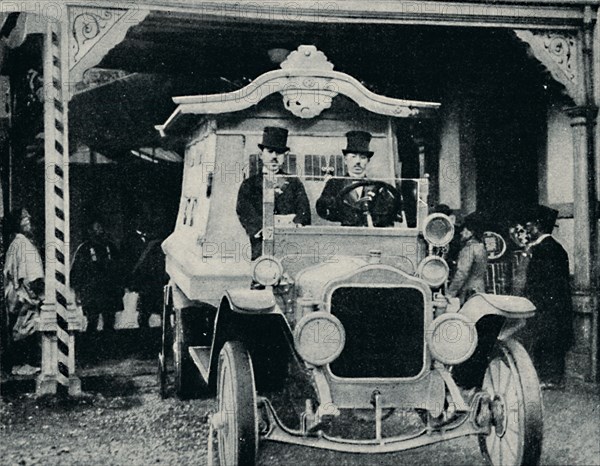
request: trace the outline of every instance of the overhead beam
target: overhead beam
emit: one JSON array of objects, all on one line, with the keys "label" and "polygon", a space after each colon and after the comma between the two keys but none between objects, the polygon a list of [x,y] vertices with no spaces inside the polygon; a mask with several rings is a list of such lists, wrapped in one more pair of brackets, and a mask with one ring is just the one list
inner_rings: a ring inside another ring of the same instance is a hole
[{"label": "overhead beam", "polygon": [[[237,22],[246,20],[266,22],[348,23],[405,24],[447,26],[466,26],[534,29],[538,28],[573,29],[583,22],[583,5],[597,6],[597,0],[538,0],[530,2],[506,0],[501,3],[458,1],[421,1],[399,0],[378,1],[348,0],[334,2],[327,0],[299,0],[295,2],[282,2],[278,0],[256,2],[250,1],[172,0],[143,0],[139,2],[126,2],[130,20],[135,21],[149,10],[167,12],[171,15],[184,14],[198,14],[207,19],[214,18],[229,19]],[[86,3],[80,0],[65,0],[61,3],[49,0],[39,0],[35,2],[2,2],[3,12],[29,10],[34,9],[46,16],[61,15],[67,10],[63,5],[78,8],[86,8]],[[123,8],[124,2],[105,0],[94,0],[94,7],[104,9]]]},{"label": "overhead beam", "polygon": [[144,0],[138,4],[142,8],[149,8],[155,11],[169,11],[170,15],[181,13],[196,13],[207,17],[228,18],[236,22],[247,20],[270,22],[355,23],[418,24],[495,27],[562,27],[569,28],[581,23],[583,16],[581,4],[595,4],[594,0],[557,2],[540,0],[528,3],[506,2],[501,3],[454,1],[411,1],[407,0],[379,1],[348,0],[335,2],[324,0],[299,1],[295,2],[265,1],[260,2],[246,1],[174,0],[176,1]]}]

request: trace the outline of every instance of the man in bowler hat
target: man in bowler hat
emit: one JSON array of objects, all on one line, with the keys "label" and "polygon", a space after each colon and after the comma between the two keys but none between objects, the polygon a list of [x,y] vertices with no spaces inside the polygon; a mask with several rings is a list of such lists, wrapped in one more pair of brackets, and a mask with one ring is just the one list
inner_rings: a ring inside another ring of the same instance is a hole
[{"label": "man in bowler hat", "polygon": [[[276,127],[264,127],[262,142],[258,146],[260,150],[260,159],[262,163],[262,172],[256,175],[251,176],[242,182],[238,194],[236,210],[241,223],[249,236],[253,260],[259,257],[262,251],[263,205],[263,176],[288,175],[281,169],[285,156],[289,151],[287,144],[288,131],[284,128]],[[276,180],[274,214],[279,215],[296,214],[293,220],[296,224],[307,225],[311,223],[310,205],[303,185],[297,177],[283,177]]]},{"label": "man in bowler hat", "polygon": [[565,367],[565,356],[573,341],[572,314],[572,304],[568,255],[563,246],[551,236],[558,214],[556,210],[540,205],[533,209],[529,216],[526,227],[530,240],[527,251],[530,255],[526,273],[524,294],[537,308],[535,316],[527,320],[522,336],[523,342],[533,360],[543,388],[551,388],[563,382]]},{"label": "man in bowler hat", "polygon": [[393,226],[395,218],[400,211],[399,206],[400,200],[380,185],[360,185],[343,195],[340,194],[344,189],[353,184],[368,179],[366,171],[373,153],[369,148],[372,135],[365,131],[350,131],[346,133],[347,147],[343,150],[346,173],[344,178],[333,178],[328,180],[316,205],[317,213],[324,219],[335,222],[340,222],[344,226],[369,226],[369,217],[372,222],[372,226],[381,227]]}]

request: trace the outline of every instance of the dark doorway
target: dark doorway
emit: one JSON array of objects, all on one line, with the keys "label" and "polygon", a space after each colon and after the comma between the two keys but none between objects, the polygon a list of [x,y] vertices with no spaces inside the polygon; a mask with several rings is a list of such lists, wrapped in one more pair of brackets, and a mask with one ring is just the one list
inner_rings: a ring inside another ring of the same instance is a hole
[{"label": "dark doorway", "polygon": [[473,156],[476,162],[477,172],[476,190],[477,194],[477,209],[495,219],[514,218],[523,207],[538,203],[538,168],[541,154],[545,149],[547,128],[546,123],[547,94],[551,92],[545,76],[541,73],[539,64],[527,56],[523,45],[505,34],[492,35],[481,50],[477,63],[471,63],[479,70],[478,82],[473,91],[470,118]]}]

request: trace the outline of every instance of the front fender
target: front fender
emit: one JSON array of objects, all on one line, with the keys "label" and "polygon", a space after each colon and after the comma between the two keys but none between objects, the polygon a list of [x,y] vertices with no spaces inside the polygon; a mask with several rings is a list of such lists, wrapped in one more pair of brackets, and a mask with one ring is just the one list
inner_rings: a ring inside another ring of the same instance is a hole
[{"label": "front fender", "polygon": [[225,295],[229,302],[233,311],[238,313],[249,314],[266,314],[276,312],[276,303],[275,298],[271,290],[266,290],[232,289],[234,290],[227,290]]},{"label": "front fender", "polygon": [[281,310],[276,306],[272,292],[268,290],[228,290],[222,300],[217,312],[211,349],[208,384],[213,390],[216,386],[219,354],[224,344],[228,341],[242,341],[252,358],[256,381],[259,392],[267,388],[271,388],[279,381],[283,381],[290,358],[294,354],[292,332]]},{"label": "front fender", "polygon": [[506,340],[524,324],[524,319],[532,317],[535,313],[535,307],[528,299],[515,296],[506,296],[478,293],[468,300],[459,311],[473,323],[477,329],[478,343],[474,354],[465,362],[456,366],[453,371],[454,380],[463,388],[480,387],[488,364],[488,357],[492,351],[498,339]]},{"label": "front fender", "polygon": [[497,315],[512,319],[519,319],[532,317],[536,309],[532,302],[525,298],[516,296],[507,296],[481,293],[477,293],[465,303],[459,312],[469,319],[471,322],[475,323],[480,320],[483,316],[490,315]]}]

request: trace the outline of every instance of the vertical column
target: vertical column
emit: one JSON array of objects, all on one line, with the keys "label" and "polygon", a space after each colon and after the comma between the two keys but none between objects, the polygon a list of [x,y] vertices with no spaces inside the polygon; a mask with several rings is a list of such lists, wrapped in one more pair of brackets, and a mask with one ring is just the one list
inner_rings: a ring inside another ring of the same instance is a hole
[{"label": "vertical column", "polygon": [[[596,12],[596,16],[592,33],[591,60],[593,64],[592,77],[592,86],[593,102],[596,109],[600,108],[600,7]],[[593,132],[593,138],[595,149],[594,154],[595,158],[594,167],[596,175],[596,220],[596,261],[600,261],[600,126],[596,120],[596,123],[592,128]],[[600,382],[600,363],[598,356],[600,349],[599,335],[600,329],[599,309],[597,309],[595,315],[595,320],[592,325],[593,329],[593,339],[592,344],[594,349],[592,375],[592,380],[596,382]],[[600,293],[600,265],[596,264],[597,268],[596,273],[596,290]]]},{"label": "vertical column", "polygon": [[475,150],[474,143],[477,139],[476,130],[474,124],[475,118],[479,118],[476,101],[476,97],[469,93],[463,91],[462,96],[462,102],[459,108],[459,146],[460,150],[459,159],[459,176],[461,203],[461,212],[464,214],[477,210],[477,199],[478,195],[477,190],[477,161],[475,155]]},{"label": "vertical column", "polygon": [[592,146],[592,142],[589,137],[589,119],[591,115],[588,107],[582,106],[569,109],[567,114],[570,116],[573,135],[574,165],[574,179],[578,181],[574,185],[574,229],[575,233],[574,256],[574,284],[573,296],[574,312],[575,344],[570,355],[568,367],[572,375],[585,380],[592,380],[595,372],[592,367],[595,363],[594,335],[598,329],[594,327],[596,320],[598,301],[595,290],[596,285],[593,243],[594,204],[590,194],[596,191],[589,189],[589,185],[595,182],[593,174],[594,166],[590,166],[589,152]]},{"label": "vertical column", "polygon": [[69,241],[68,136],[69,68],[68,63],[68,42],[67,38],[68,14],[65,19],[60,22],[49,17],[44,45],[45,135],[45,144],[46,258],[45,300],[42,309],[39,329],[42,333],[42,372],[38,380],[37,389],[38,395],[56,392],[58,386],[64,387],[72,396],[80,393],[80,381],[75,375],[74,340],[73,330],[77,327],[78,320],[74,315],[69,286]]},{"label": "vertical column", "polygon": [[587,108],[582,106],[568,109],[567,113],[571,119],[574,157],[574,177],[577,181],[574,185],[574,227],[576,234],[576,240],[574,246],[574,255],[576,259],[574,265],[574,285],[576,290],[589,290],[592,280],[592,273],[593,267],[591,260],[590,200],[588,186],[588,181],[590,177],[590,168],[588,162],[587,113]]}]

